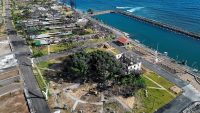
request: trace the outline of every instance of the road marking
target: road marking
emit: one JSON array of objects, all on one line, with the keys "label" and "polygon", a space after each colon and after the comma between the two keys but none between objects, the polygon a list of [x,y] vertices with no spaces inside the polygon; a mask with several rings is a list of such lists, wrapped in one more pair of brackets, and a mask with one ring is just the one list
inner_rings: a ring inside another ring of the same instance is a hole
[{"label": "road marking", "polygon": [[148,87],[146,88],[153,89],[165,90],[165,89],[157,87]]}]

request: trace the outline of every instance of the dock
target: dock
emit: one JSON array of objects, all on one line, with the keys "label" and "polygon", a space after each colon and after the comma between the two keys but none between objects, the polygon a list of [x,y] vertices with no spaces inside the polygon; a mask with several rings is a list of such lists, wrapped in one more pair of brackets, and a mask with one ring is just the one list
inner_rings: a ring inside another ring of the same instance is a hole
[{"label": "dock", "polygon": [[105,14],[114,13],[123,15],[137,20],[148,23],[152,25],[157,26],[164,29],[175,32],[181,34],[191,37],[195,39],[196,39],[200,40],[200,35],[196,34],[192,32],[190,32],[186,30],[184,30],[180,28],[178,28],[174,26],[163,23],[150,19],[145,18],[140,16],[135,15],[131,13],[119,10],[105,10],[107,11],[96,12],[90,15],[93,16]]}]

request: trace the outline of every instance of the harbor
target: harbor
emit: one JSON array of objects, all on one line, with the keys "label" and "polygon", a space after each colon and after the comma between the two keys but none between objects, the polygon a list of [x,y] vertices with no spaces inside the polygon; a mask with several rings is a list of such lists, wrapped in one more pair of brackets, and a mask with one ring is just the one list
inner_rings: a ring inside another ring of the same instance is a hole
[{"label": "harbor", "polygon": [[135,19],[140,21],[148,23],[153,25],[158,26],[165,29],[175,32],[186,35],[188,36],[199,40],[200,39],[200,35],[184,30],[173,26],[169,25],[153,20],[149,19],[139,16],[135,15],[131,13],[119,10],[105,10],[107,11],[96,12],[90,16],[95,16],[104,14],[115,13],[124,15]]}]

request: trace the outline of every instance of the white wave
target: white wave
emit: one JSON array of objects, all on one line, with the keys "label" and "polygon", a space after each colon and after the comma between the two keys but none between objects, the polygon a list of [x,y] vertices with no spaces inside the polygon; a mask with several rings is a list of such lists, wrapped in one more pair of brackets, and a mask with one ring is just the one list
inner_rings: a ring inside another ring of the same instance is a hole
[{"label": "white wave", "polygon": [[128,9],[133,7],[118,7],[118,6],[115,8],[120,9]]},{"label": "white wave", "polygon": [[136,7],[134,8],[133,8],[129,10],[126,11],[133,13],[131,12],[133,12],[143,9],[145,7]]}]

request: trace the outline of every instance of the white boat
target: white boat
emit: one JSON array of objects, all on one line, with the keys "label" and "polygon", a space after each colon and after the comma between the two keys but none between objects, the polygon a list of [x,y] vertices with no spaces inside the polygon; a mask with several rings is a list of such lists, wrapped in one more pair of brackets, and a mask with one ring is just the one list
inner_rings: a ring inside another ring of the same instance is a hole
[{"label": "white boat", "polygon": [[128,33],[124,32],[123,32],[125,36],[129,38],[130,35]]}]

